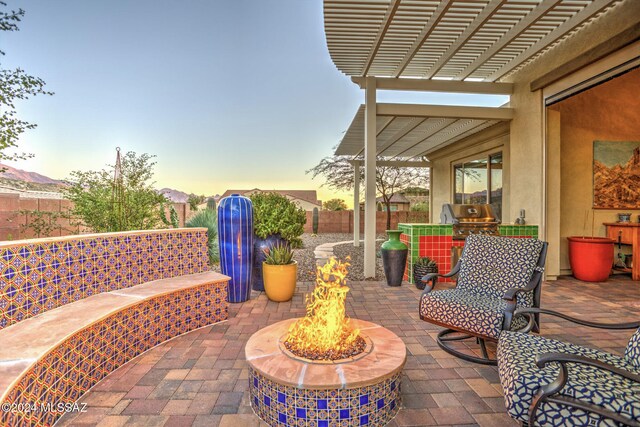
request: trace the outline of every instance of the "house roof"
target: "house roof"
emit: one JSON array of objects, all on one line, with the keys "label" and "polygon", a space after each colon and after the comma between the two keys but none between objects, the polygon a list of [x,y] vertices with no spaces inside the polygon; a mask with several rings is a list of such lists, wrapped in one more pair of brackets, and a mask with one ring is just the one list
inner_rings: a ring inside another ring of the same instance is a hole
[{"label": "house roof", "polygon": [[248,193],[261,192],[272,192],[280,194],[286,196],[288,196],[294,199],[303,200],[315,204],[320,205],[320,201],[318,199],[316,190],[266,190],[256,188],[248,190],[229,190],[225,191],[220,198],[226,197],[232,194],[239,194],[243,195]]}]

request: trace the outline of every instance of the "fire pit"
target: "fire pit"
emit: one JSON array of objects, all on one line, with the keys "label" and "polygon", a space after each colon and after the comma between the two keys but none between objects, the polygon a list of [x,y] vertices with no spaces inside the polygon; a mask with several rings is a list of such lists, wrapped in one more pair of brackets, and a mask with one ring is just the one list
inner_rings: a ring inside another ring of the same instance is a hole
[{"label": "fire pit", "polygon": [[307,298],[307,315],[302,318],[285,320],[264,328],[252,335],[245,346],[245,355],[250,367],[249,380],[252,407],[257,415],[270,426],[381,426],[389,422],[397,413],[400,403],[400,375],[406,359],[406,350],[403,341],[389,330],[370,322],[346,318],[344,304],[348,288],[344,286],[347,265],[333,259],[318,271],[317,285],[312,295]]}]

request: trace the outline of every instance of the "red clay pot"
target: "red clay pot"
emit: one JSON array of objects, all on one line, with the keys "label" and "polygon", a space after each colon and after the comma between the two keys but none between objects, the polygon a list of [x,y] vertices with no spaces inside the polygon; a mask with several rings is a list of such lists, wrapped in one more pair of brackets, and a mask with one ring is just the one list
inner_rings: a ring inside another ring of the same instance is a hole
[{"label": "red clay pot", "polygon": [[607,280],[611,272],[614,255],[614,240],[602,237],[584,237],[574,236],[568,237],[569,245],[569,256],[571,268],[575,277],[580,280],[590,282],[602,282]]}]

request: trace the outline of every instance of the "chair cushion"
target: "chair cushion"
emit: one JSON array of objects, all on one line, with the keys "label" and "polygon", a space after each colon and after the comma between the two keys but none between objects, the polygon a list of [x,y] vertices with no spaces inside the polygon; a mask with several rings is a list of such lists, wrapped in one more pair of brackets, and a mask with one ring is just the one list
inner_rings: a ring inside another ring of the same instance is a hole
[{"label": "chair cushion", "polygon": [[[540,387],[554,381],[559,372],[559,365],[551,364],[542,370],[535,365],[535,355],[548,352],[558,352],[585,356],[605,362],[622,369],[637,373],[636,369],[621,357],[601,351],[538,336],[509,331],[503,331],[500,336],[497,351],[498,367],[507,409],[510,416],[522,422],[529,422],[528,412],[535,394]],[[579,364],[568,364],[569,378],[561,393],[592,404],[609,409],[630,418],[640,421],[640,384],[633,382],[622,377],[597,368]],[[544,402],[538,410],[535,425],[554,426],[577,425],[617,425],[611,420],[602,420],[597,414],[587,413],[581,410]]]},{"label": "chair cushion", "polygon": [[[542,241],[530,238],[512,238],[483,235],[469,235],[465,241],[457,287],[477,294],[490,295],[500,300],[508,289],[527,286],[537,264],[543,245]],[[533,293],[520,293],[518,297],[518,306],[533,306]]]},{"label": "chair cushion", "polygon": [[625,353],[625,359],[637,369],[640,369],[640,328],[638,328],[631,338],[626,348]]},{"label": "chair cushion", "polygon": [[[454,289],[438,290],[425,294],[421,297],[419,311],[424,320],[431,320],[448,326],[491,338],[498,339],[503,323],[506,303],[503,299],[480,295],[455,288]],[[517,329],[526,326],[526,321],[522,315],[512,321],[511,329]]]}]

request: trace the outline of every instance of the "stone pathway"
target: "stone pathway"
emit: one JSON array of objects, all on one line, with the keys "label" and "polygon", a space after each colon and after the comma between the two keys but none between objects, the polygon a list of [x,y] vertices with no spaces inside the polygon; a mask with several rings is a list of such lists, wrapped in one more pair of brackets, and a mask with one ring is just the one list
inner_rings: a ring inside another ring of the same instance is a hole
[{"label": "stone pathway", "polygon": [[[337,245],[348,244],[353,244],[354,240],[349,240],[345,241],[328,243],[325,243],[317,246],[314,251],[317,266],[323,266],[334,254],[333,248]],[[360,240],[362,246],[364,244],[364,240]]]}]

